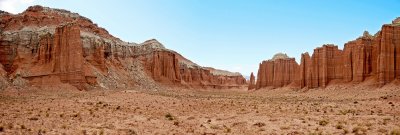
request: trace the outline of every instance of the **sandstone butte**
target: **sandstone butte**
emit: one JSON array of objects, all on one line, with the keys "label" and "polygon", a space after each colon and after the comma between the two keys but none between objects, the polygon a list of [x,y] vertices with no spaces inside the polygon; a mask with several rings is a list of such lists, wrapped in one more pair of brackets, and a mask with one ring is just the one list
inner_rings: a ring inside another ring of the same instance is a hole
[{"label": "sandstone butte", "polygon": [[324,88],[331,84],[358,83],[366,82],[370,85],[378,86],[382,86],[400,78],[400,18],[396,18],[391,24],[384,24],[379,32],[374,35],[370,35],[367,31],[362,36],[345,44],[343,50],[338,49],[338,46],[327,44],[315,49],[311,56],[308,52],[301,54],[300,64],[296,63],[295,58],[290,58],[282,54],[278,54],[271,60],[264,61],[259,64],[257,79],[256,84],[256,89],[267,87],[279,88],[280,87],[289,86],[297,88],[303,88],[307,89],[314,88]]},{"label": "sandstone butte", "polygon": [[141,44],[125,42],[109,34],[108,31],[98,26],[90,20],[77,14],[69,11],[39,6],[31,6],[25,11],[19,14],[11,14],[0,10],[0,89],[13,84],[36,86],[49,86],[63,84],[70,84],[81,90],[92,88],[101,87],[107,89],[126,88],[139,86],[148,88],[152,86],[162,85],[193,88],[234,88],[246,86],[246,81],[241,74],[206,67],[202,67],[185,58],[177,52],[167,49],[155,39],[148,40]]}]

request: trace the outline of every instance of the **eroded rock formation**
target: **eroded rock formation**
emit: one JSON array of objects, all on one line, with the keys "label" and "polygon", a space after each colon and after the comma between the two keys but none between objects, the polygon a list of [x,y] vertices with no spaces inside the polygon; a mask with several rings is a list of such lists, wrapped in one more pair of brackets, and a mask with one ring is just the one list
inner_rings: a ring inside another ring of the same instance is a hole
[{"label": "eroded rock formation", "polygon": [[256,85],[255,84],[255,77],[252,71],[251,73],[248,86],[248,90],[256,89],[255,88]]},{"label": "eroded rock formation", "polygon": [[[294,86],[301,88],[323,88],[330,84],[345,83],[360,83],[369,78],[377,83],[370,85],[377,85],[382,86],[396,79],[400,79],[400,32],[399,17],[390,24],[383,25],[381,30],[373,36],[366,32],[360,37],[353,41],[350,41],[344,45],[343,51],[334,45],[324,45],[321,47],[316,48],[311,56],[307,53],[302,53],[300,63],[298,67],[299,71],[296,71],[297,66],[292,64],[295,76],[294,80],[290,79],[282,79],[280,78],[291,74],[287,69],[288,66],[280,66],[278,69],[276,63],[283,63],[270,60],[268,61],[263,61],[260,65],[257,80],[257,89],[269,86],[280,87],[285,86],[289,83],[294,82]],[[289,61],[288,59],[282,59],[284,60]]]},{"label": "eroded rock formation", "polygon": [[161,43],[154,39],[146,41],[140,44],[125,42],[111,35],[104,29],[99,27],[90,20],[75,13],[60,9],[55,9],[38,6],[32,6],[22,13],[15,15],[0,11],[0,62],[2,70],[0,70],[1,76],[7,82],[11,82],[17,78],[21,78],[28,81],[30,85],[56,85],[61,83],[70,84],[82,90],[93,87],[101,87],[110,89],[134,87],[138,86],[149,89],[159,86],[159,84],[175,86],[179,86],[209,88],[225,88],[242,87],[246,85],[246,82],[242,75],[214,69],[210,68],[202,67],[188,60],[176,52],[165,48]]},{"label": "eroded rock formation", "polygon": [[282,54],[278,53],[271,60],[265,61],[264,61],[260,64],[257,78],[256,87],[258,89],[264,87],[272,86],[274,88],[286,86],[292,83],[295,83],[297,73],[299,69],[299,67],[297,63],[294,58],[289,58],[286,54]]},{"label": "eroded rock formation", "polygon": [[6,77],[7,73],[3,68],[3,67],[0,63],[0,90],[1,90],[7,87],[8,86],[8,82]]}]

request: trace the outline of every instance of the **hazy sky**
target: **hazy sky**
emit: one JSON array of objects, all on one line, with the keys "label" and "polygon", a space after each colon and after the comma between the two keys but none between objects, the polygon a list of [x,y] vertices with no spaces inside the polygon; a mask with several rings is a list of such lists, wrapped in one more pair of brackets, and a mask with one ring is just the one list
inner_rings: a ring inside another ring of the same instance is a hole
[{"label": "hazy sky", "polygon": [[258,64],[263,60],[270,59],[276,52],[283,52],[299,61],[301,52],[312,52],[314,48],[327,43],[333,43],[343,49],[343,44],[358,37],[366,30],[373,34],[379,30],[382,24],[390,23],[394,19],[400,15],[400,0],[280,0],[111,0],[0,0],[0,9],[14,13],[20,13],[31,5],[41,5],[56,8],[66,9],[89,18],[100,26],[105,28],[113,35],[125,41],[140,43],[148,39],[156,38],[168,48],[176,51],[194,62],[203,66],[211,66],[216,68],[239,72],[248,76],[252,71],[257,72]]}]

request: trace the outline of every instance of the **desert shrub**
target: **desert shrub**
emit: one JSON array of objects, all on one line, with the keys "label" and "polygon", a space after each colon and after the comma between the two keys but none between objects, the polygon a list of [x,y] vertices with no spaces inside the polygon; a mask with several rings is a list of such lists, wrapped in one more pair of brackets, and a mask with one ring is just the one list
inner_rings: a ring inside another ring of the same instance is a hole
[{"label": "desert shrub", "polygon": [[175,119],[174,116],[173,116],[169,113],[168,112],[165,116],[166,119],[169,120],[174,120]]},{"label": "desert shrub", "polygon": [[260,122],[258,122],[254,124],[255,126],[262,127],[266,125],[267,124]]},{"label": "desert shrub", "polygon": [[391,130],[390,135],[400,135],[400,129],[396,129],[392,131]]},{"label": "desert shrub", "polygon": [[353,128],[352,133],[354,133],[356,135],[360,135],[365,134],[366,130],[367,129],[362,128],[357,126],[358,127],[355,127]]},{"label": "desert shrub", "polygon": [[329,122],[326,120],[321,120],[321,122],[320,120],[318,124],[322,126],[326,126]]},{"label": "desert shrub", "polygon": [[344,128],[343,125],[339,124],[337,124],[336,127],[336,129],[343,129]]}]

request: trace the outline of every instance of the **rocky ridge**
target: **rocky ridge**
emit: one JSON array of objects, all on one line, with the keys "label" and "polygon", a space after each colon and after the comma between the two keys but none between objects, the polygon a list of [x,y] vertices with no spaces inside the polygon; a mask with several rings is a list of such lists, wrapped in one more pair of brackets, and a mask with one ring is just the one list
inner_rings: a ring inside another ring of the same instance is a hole
[{"label": "rocky ridge", "polygon": [[308,89],[313,88],[324,88],[331,84],[358,83],[368,81],[369,85],[374,86],[383,86],[391,82],[400,78],[400,50],[400,32],[399,17],[390,24],[383,25],[381,30],[373,36],[366,31],[358,38],[345,44],[343,50],[338,49],[338,46],[330,44],[323,45],[322,47],[317,47],[312,54],[306,53],[301,54],[300,64],[297,64],[293,58],[284,57],[280,53],[278,61],[274,59],[261,62],[259,68],[256,84],[256,89],[272,86],[275,88],[287,86],[291,86],[297,88],[304,88]]},{"label": "rocky ridge", "polygon": [[91,88],[101,87],[107,89],[112,89],[136,87],[141,87],[145,89],[156,89],[161,85],[207,88],[226,88],[241,87],[246,85],[246,81],[241,75],[223,71],[224,74],[216,74],[214,71],[223,72],[219,70],[214,70],[200,66],[188,60],[175,51],[167,49],[161,43],[154,39],[148,40],[139,44],[135,43],[125,42],[111,35],[103,28],[99,27],[89,19],[65,10],[38,6],[32,6],[22,13],[14,15],[1,11],[0,18],[0,54],[1,74],[0,83],[1,87],[6,86],[17,78],[25,80],[30,83],[26,85],[43,86],[65,84],[70,84],[81,90]]}]

